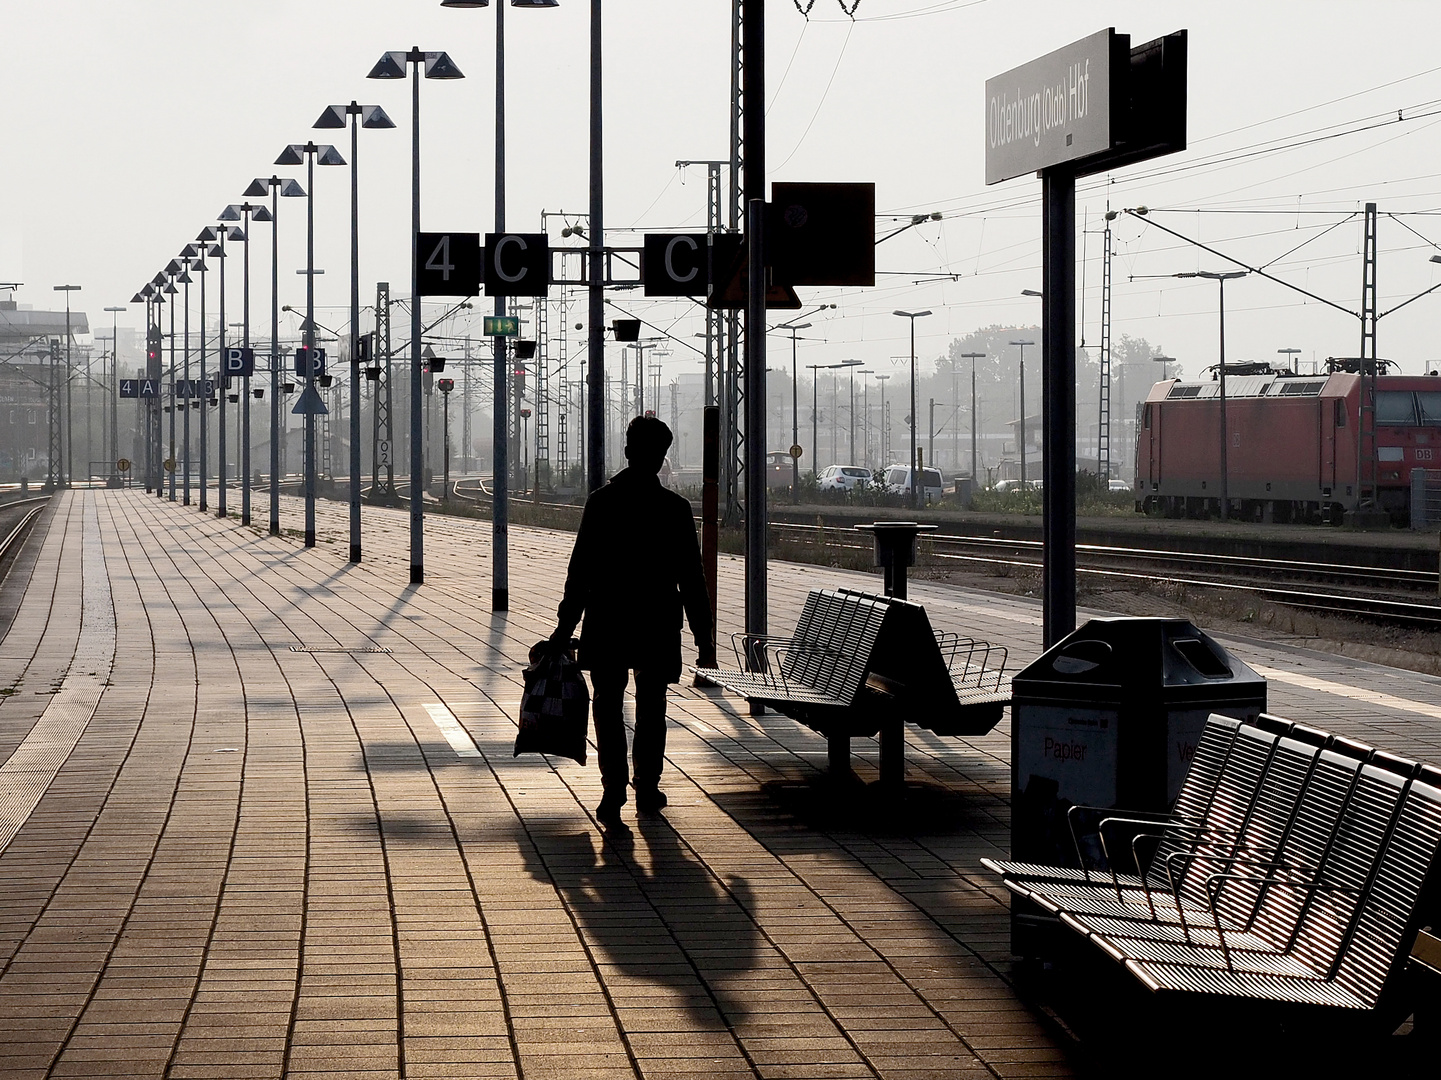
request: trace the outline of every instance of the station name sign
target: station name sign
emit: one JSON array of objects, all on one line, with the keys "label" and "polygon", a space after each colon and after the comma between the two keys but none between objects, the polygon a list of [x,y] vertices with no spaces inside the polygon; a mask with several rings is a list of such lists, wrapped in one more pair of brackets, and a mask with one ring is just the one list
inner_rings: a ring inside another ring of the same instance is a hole
[{"label": "station name sign", "polygon": [[1132,49],[1129,36],[1109,27],[985,82],[986,112],[985,182],[989,184],[1065,165],[1079,177],[1185,148],[1186,133],[1186,34],[1184,30]]}]

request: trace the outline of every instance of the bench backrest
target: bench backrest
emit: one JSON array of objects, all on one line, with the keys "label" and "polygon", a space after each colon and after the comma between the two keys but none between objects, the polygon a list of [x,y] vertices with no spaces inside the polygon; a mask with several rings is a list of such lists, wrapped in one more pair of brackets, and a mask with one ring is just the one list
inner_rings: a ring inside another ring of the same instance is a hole
[{"label": "bench backrest", "polygon": [[1432,888],[1441,841],[1441,789],[1416,779],[1407,790],[1384,853],[1360,909],[1345,950],[1334,970],[1335,981],[1369,1001],[1378,999],[1384,986],[1406,965],[1412,938],[1429,914],[1425,906]]},{"label": "bench backrest", "polygon": [[853,703],[863,687],[877,639],[890,606],[889,599],[858,593],[816,589],[809,594],[781,665],[782,676],[809,686],[847,704]]}]

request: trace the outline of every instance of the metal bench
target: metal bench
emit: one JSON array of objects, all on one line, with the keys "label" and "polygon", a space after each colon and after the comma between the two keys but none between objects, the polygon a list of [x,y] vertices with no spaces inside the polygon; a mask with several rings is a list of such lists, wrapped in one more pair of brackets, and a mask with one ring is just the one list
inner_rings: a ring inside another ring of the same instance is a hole
[{"label": "metal bench", "polygon": [[732,635],[737,668],[696,669],[697,676],[805,724],[827,738],[829,767],[838,775],[850,774],[850,738],[879,736],[881,782],[898,783],[904,778],[904,722],[909,722],[942,735],[981,735],[999,723],[1010,696],[1004,682],[1005,649],[982,641],[933,632],[923,606],[907,601],[848,589],[811,591],[791,636]]},{"label": "metal bench", "polygon": [[[1420,928],[1435,922],[1441,843],[1441,770],[1310,728],[1267,716],[1254,725],[1212,716],[1172,817],[1160,821],[1113,811],[1096,826],[1108,868],[1086,866],[1080,836],[1075,832],[1078,866],[1056,868],[985,860],[1013,895],[1039,905],[1157,994],[1201,994],[1217,999],[1339,1010],[1392,1031],[1415,1005],[1406,972],[1425,943]],[[1129,853],[1139,872],[1125,875],[1114,868]],[[1129,836],[1130,852],[1116,851],[1118,830]]]}]

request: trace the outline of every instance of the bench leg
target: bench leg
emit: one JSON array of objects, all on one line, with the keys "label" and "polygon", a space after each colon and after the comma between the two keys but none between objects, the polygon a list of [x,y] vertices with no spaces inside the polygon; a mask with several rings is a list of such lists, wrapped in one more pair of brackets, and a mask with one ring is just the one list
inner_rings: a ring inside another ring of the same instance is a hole
[{"label": "bench leg", "polygon": [[879,733],[880,783],[886,787],[900,787],[904,785],[905,775],[904,751],[905,747],[903,722],[898,719],[884,721]]},{"label": "bench leg", "polygon": [[851,754],[850,739],[848,735],[833,735],[827,735],[828,763],[828,768],[830,776],[837,779],[848,779],[852,774],[850,760]]}]

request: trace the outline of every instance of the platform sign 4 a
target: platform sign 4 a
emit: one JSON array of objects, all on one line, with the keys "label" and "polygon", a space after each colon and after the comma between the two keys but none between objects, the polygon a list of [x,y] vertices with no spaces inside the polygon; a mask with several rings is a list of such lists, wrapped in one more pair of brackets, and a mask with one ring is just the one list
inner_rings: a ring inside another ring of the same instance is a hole
[{"label": "platform sign 4 a", "polygon": [[119,386],[119,395],[121,399],[135,398],[139,398],[139,388],[140,380],[128,379],[121,379]]}]

